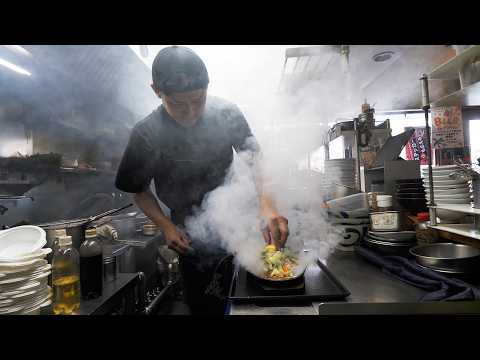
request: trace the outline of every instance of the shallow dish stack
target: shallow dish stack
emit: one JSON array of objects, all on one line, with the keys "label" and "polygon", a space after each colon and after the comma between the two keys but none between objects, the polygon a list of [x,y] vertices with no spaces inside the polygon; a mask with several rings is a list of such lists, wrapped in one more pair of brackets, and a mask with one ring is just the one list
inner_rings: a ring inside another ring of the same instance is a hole
[{"label": "shallow dish stack", "polygon": [[422,179],[406,179],[402,180],[396,180],[396,199],[399,205],[406,210],[417,212],[422,212],[427,211],[427,203],[425,194],[426,194]]},{"label": "shallow dish stack", "polygon": [[52,250],[44,247],[46,243],[46,235],[44,230],[35,226],[20,226],[0,232],[0,315],[5,314],[39,314],[41,308],[51,304],[52,292],[48,284],[48,277],[51,273],[51,266],[45,258]]},{"label": "shallow dish stack", "polygon": [[365,236],[364,240],[367,246],[386,255],[398,255],[409,256],[409,249],[413,247],[417,244],[416,233],[415,231],[406,231],[384,232],[379,232],[369,231],[367,236]]},{"label": "shallow dish stack", "polygon": [[[449,165],[447,166],[438,166],[432,168],[434,192],[435,197],[434,198],[436,205],[452,205],[471,204],[471,191],[469,182],[464,180],[452,178],[449,175],[459,168],[454,165]],[[457,221],[466,216],[460,212],[455,212],[443,209],[437,209],[437,215],[441,220],[443,222],[448,222]],[[429,177],[428,169],[423,169],[422,173],[427,191],[426,195],[428,200],[430,200]]]}]

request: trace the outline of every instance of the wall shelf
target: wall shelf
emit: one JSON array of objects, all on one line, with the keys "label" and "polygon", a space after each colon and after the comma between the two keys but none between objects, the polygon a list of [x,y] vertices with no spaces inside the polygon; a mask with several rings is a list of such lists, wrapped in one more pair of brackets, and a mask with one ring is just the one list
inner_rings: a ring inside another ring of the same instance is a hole
[{"label": "wall shelf", "polygon": [[480,45],[475,45],[467,49],[466,49],[453,58],[435,68],[427,77],[431,80],[437,79],[440,80],[446,80],[455,79],[459,77],[459,73],[463,66],[468,63],[472,61],[475,57],[480,56]]},{"label": "wall shelf", "polygon": [[458,105],[469,106],[480,106],[480,81],[473,84],[441,98],[431,103],[431,107],[438,107]]}]

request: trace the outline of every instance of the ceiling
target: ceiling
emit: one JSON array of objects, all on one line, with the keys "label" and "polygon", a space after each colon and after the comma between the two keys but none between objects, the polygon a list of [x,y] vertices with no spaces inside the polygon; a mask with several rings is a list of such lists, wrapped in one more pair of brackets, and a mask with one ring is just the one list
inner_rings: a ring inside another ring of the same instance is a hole
[{"label": "ceiling", "polygon": [[[417,109],[421,107],[421,87],[419,79],[423,73],[428,73],[436,67],[455,55],[455,51],[449,47],[442,45],[348,45],[349,50],[348,65],[340,50],[340,46],[327,46],[309,47],[314,50],[309,53],[301,49],[287,50],[287,54],[294,56],[288,58],[288,62],[300,60],[295,73],[285,74],[282,84],[284,90],[293,94],[298,94],[311,89],[321,95],[328,97],[329,102],[338,107],[338,113],[334,115],[349,117],[357,115],[360,111],[360,106],[365,99],[378,110],[394,110]],[[447,93],[458,89],[459,85],[457,81],[440,81],[436,80],[430,82],[430,96],[432,101]],[[373,55],[385,51],[395,52],[390,60],[383,62],[374,62]],[[308,56],[312,56],[304,72],[300,62],[308,62]]]},{"label": "ceiling", "polygon": [[51,122],[85,133],[85,130],[97,131],[115,128],[131,128],[135,122],[149,113],[159,103],[149,87],[151,77],[149,68],[127,46],[93,45],[24,45],[23,48],[30,52],[30,56],[16,54],[0,46],[0,57],[30,71],[32,76],[25,76],[4,68],[0,68],[0,82],[9,85],[0,87],[0,109],[12,118],[34,124],[42,120],[44,124]]}]

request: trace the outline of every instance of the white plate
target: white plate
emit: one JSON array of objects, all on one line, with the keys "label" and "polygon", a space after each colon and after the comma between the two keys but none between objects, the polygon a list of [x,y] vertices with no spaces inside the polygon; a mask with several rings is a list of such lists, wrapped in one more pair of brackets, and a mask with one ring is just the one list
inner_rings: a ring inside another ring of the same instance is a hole
[{"label": "white plate", "polygon": [[29,276],[24,276],[14,277],[6,279],[0,280],[0,285],[11,284],[20,282],[25,281],[38,280],[49,276],[51,272],[52,271],[45,271],[47,272],[43,272],[35,273]]},{"label": "white plate", "polygon": [[16,272],[25,271],[39,267],[44,266],[49,263],[48,262],[48,261],[44,259],[34,259],[29,261],[14,263],[0,263],[0,273],[9,273]]},{"label": "white plate", "polygon": [[3,280],[16,277],[31,276],[33,276],[39,273],[46,271],[51,270],[52,266],[48,263],[47,265],[39,267],[37,267],[33,269],[25,271],[12,273],[9,273],[1,274],[5,276],[0,277],[0,280]]},{"label": "white plate", "polygon": [[442,200],[434,201],[438,204],[436,205],[449,204],[470,204],[471,202],[471,201],[467,199],[468,200],[459,199],[461,200],[453,199],[446,200],[444,199],[440,199]]},{"label": "white plate", "polygon": [[[454,194],[468,194],[470,193],[470,189],[466,187],[464,188],[453,189],[445,190],[439,190],[435,189],[434,191],[435,195],[449,194],[453,195]],[[427,193],[429,193],[429,189],[427,189]]]},{"label": "white plate", "polygon": [[[470,199],[471,197],[472,196],[468,193],[454,194],[442,194],[442,195],[435,192],[435,199]],[[427,192],[426,195],[427,199],[428,198],[430,197],[430,193]]]},{"label": "white plate", "polygon": [[52,295],[53,294],[49,293],[45,295],[32,301],[26,302],[22,304],[16,305],[14,305],[16,309],[16,310],[10,313],[15,314],[19,314],[23,312],[30,312],[35,308],[40,306],[51,299]]},{"label": "white plate", "polygon": [[[450,180],[444,180],[438,181],[434,179],[433,183],[435,187],[436,186],[457,185],[468,185],[468,182],[464,180],[458,180],[454,179]],[[424,184],[427,184],[428,186],[429,182],[426,179],[422,179],[424,180]]]},{"label": "white plate", "polygon": [[[437,176],[438,175],[433,175],[433,179],[435,183],[437,181],[442,181],[455,180],[455,178],[453,178],[447,175]],[[424,174],[424,181],[429,181],[429,176],[426,174]]]},{"label": "white plate", "polygon": [[0,298],[3,299],[7,299],[14,295],[17,295],[22,293],[26,291],[30,291],[35,289],[39,289],[43,287],[47,286],[47,282],[32,281],[32,282],[27,283],[27,284],[17,288],[15,290],[3,291],[0,292]]},{"label": "white plate", "polygon": [[[462,185],[458,186],[456,185],[452,185],[440,186],[434,185],[433,187],[433,191],[441,190],[439,191],[456,190],[460,189],[464,190],[466,189],[470,190],[470,186],[466,185]],[[429,191],[428,187],[427,188]]]},{"label": "white plate", "polygon": [[456,165],[446,165],[442,166],[436,166],[432,167],[432,171],[441,171],[450,170],[454,170],[458,168],[460,168]]},{"label": "white plate", "polygon": [[16,227],[6,230],[0,232],[0,258],[5,258],[18,257],[38,251],[46,244],[46,232],[41,228],[36,226],[26,225]]},{"label": "white plate", "polygon": [[34,305],[34,306],[27,308],[25,308],[18,314],[23,315],[28,315],[39,314],[39,310],[44,307],[49,305],[52,303],[51,296],[50,298],[46,298],[48,299],[42,303],[38,305]]},{"label": "white plate", "polygon": [[0,263],[22,262],[45,258],[45,256],[52,252],[52,248],[43,248],[39,250],[30,254],[24,256],[13,258],[12,257],[8,258],[0,257]]}]

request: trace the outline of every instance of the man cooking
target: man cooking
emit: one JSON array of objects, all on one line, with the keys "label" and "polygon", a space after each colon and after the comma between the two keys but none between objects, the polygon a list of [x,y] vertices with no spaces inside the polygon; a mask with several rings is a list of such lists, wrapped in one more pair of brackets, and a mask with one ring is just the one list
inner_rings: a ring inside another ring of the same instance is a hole
[{"label": "man cooking", "polygon": [[[233,148],[237,153],[247,151],[253,154],[254,163],[259,153],[259,147],[241,111],[233,104],[221,99],[207,95],[209,76],[203,61],[190,49],[182,46],[171,46],[163,49],[158,53],[152,65],[152,89],[162,101],[162,105],[135,126],[119,167],[115,185],[122,191],[134,193],[136,204],[161,230],[169,247],[180,254],[180,267],[185,290],[185,299],[193,314],[223,314],[229,279],[219,277],[220,260],[225,258],[225,253],[216,246],[201,247],[201,242],[191,239],[183,229],[186,218],[191,215],[194,208],[200,206],[205,195],[223,184],[225,177],[233,159]],[[262,234],[266,242],[272,242],[278,248],[283,247],[288,237],[288,221],[277,212],[272,200],[262,188],[261,174],[256,173],[255,177],[263,221],[267,225]],[[157,197],[171,209],[171,219],[165,215],[149,188],[153,178]]]}]

